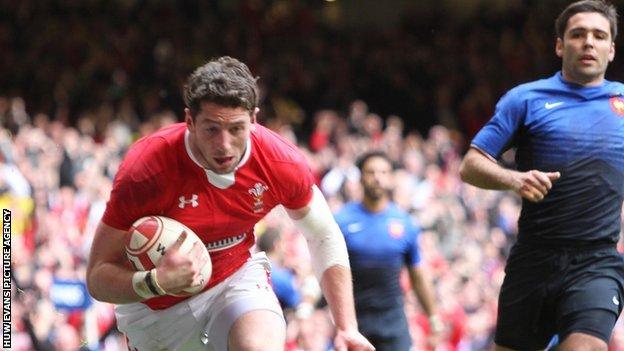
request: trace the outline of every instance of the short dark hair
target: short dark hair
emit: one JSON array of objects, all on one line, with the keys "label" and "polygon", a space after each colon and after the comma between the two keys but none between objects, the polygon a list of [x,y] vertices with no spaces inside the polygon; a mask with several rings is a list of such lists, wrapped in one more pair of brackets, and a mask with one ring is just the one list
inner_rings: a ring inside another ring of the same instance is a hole
[{"label": "short dark hair", "polygon": [[579,13],[593,12],[601,14],[609,21],[612,41],[616,39],[618,30],[617,25],[618,17],[616,8],[611,4],[603,0],[581,0],[568,5],[557,18],[555,22],[555,26],[557,37],[563,40],[569,19],[573,16]]},{"label": "short dark hair", "polygon": [[270,227],[265,230],[265,232],[260,235],[256,243],[257,247],[259,251],[263,251],[267,253],[274,252],[276,243],[281,237],[281,233],[279,229]]},{"label": "short dark hair", "polygon": [[186,105],[190,110],[193,118],[200,109],[202,102],[212,102],[222,106],[230,107],[234,108],[241,107],[253,113],[259,102],[259,89],[257,83],[258,78],[253,76],[247,66],[242,62],[234,58],[228,56],[224,56],[212,60],[203,65],[198,68],[190,75],[184,88],[184,100]]},{"label": "short dark hair", "polygon": [[370,151],[365,153],[358,157],[356,164],[357,168],[362,172],[363,168],[368,161],[369,159],[377,157],[381,158],[385,160],[391,165],[392,169],[394,169],[394,164],[387,154],[385,152],[377,150],[373,150],[375,151]]}]

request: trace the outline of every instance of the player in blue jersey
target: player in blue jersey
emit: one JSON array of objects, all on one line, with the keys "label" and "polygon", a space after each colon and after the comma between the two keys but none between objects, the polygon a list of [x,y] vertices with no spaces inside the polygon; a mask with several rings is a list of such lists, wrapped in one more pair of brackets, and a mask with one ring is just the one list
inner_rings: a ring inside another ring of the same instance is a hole
[{"label": "player in blue jersey", "polygon": [[[624,84],[605,80],[605,72],[615,53],[614,41],[617,33],[617,14],[614,7],[602,1],[586,0],[570,4],[556,19],[556,55],[562,58],[562,70],[551,77],[515,87],[499,100],[492,118],[475,137],[461,167],[463,181],[486,189],[513,190],[523,198],[518,237],[508,259],[505,279],[500,293],[496,338],[497,350],[530,350],[543,349],[554,334],[559,334],[560,350],[606,350],[613,328],[622,308],[624,277],[624,261],[615,249],[619,239],[622,204],[624,196]],[[508,147],[516,147],[517,170],[504,169],[495,162]]]},{"label": "player in blue jersey", "polygon": [[284,267],[282,263],[283,255],[281,231],[275,228],[267,228],[264,232],[258,239],[256,244],[259,251],[264,251],[267,255],[271,264],[271,284],[280,304],[283,309],[293,309],[297,307],[301,301],[301,294],[297,289],[295,284],[296,278],[294,273],[290,270]]},{"label": "player in blue jersey", "polygon": [[375,347],[377,351],[409,351],[411,346],[411,339],[404,310],[403,293],[400,284],[400,274],[403,267],[407,267],[413,290],[430,319],[430,324],[435,334],[441,331],[442,325],[436,314],[436,309],[430,284],[419,265],[420,259],[417,240],[420,229],[412,222],[410,215],[392,203],[390,197],[393,168],[390,160],[383,152],[372,152],[361,156],[357,163],[361,173],[361,182],[364,192],[364,197],[361,203],[347,203],[335,216],[336,220],[345,236],[354,282],[354,292],[358,323],[361,332]]}]

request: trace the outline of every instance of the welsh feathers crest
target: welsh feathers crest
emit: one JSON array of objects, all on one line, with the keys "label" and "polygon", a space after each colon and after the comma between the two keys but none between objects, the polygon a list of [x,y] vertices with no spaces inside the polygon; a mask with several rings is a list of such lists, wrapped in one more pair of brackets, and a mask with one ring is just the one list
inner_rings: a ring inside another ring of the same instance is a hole
[{"label": "welsh feathers crest", "polygon": [[248,190],[248,192],[253,198],[254,203],[253,204],[253,212],[256,213],[262,212],[264,210],[263,195],[268,189],[268,186],[265,185],[261,183],[256,183],[253,187]]}]

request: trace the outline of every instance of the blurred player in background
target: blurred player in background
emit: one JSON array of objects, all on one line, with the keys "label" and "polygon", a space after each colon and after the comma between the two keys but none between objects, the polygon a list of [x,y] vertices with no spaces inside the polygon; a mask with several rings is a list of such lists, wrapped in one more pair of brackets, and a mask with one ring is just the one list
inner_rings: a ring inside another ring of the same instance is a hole
[{"label": "blurred player in background", "polygon": [[[257,83],[244,63],[229,57],[221,57],[201,66],[189,77],[185,90],[185,123],[174,124],[136,142],[128,152],[118,172],[105,213],[96,232],[90,255],[87,276],[89,291],[98,300],[119,304],[116,310],[119,329],[127,336],[131,350],[146,350],[284,350],[285,326],[281,309],[269,282],[269,263],[264,253],[250,255],[250,249],[255,242],[253,226],[274,207],[281,204],[307,238],[311,252],[312,264],[333,316],[336,327],[335,350],[374,350],[370,343],[358,332],[353,303],[351,276],[344,240],[321,193],[314,185],[314,179],[300,152],[289,142],[256,123],[259,95]],[[183,289],[199,284],[199,269],[206,260],[197,246],[187,256],[177,252],[185,235],[166,253],[155,268],[148,272],[136,272],[129,268],[124,249],[128,229],[134,221],[146,215],[163,215],[184,223],[200,237],[209,251],[213,266],[212,276],[204,291],[189,298],[171,296]]]},{"label": "blurred player in background", "polygon": [[259,237],[256,244],[259,251],[265,252],[271,264],[271,277],[272,287],[280,303],[281,309],[295,309],[301,303],[302,297],[300,292],[297,287],[296,276],[292,271],[284,267],[282,262],[284,253],[282,238],[282,233],[276,228],[268,228]]},{"label": "blurred player in background", "polygon": [[[562,58],[562,70],[551,77],[518,86],[502,97],[491,120],[475,137],[461,167],[462,180],[484,189],[513,190],[523,198],[518,238],[508,259],[505,279],[500,293],[496,338],[497,350],[530,350],[543,349],[554,334],[559,334],[560,350],[606,350],[613,327],[621,311],[624,279],[624,261],[615,249],[620,233],[621,212],[624,193],[624,85],[604,79],[608,64],[614,59],[617,30],[617,15],[614,7],[602,1],[590,0],[571,3],[556,19],[556,55]],[[501,167],[496,161],[509,146],[516,146],[517,171]]]},{"label": "blurred player in background", "polygon": [[436,314],[435,302],[430,283],[419,265],[420,259],[418,244],[419,229],[412,221],[410,215],[397,207],[390,199],[393,171],[391,160],[382,152],[373,151],[365,154],[356,162],[360,172],[364,195],[362,203],[347,203],[335,216],[346,241],[354,279],[354,292],[358,323],[362,332],[378,350],[393,351],[409,351],[412,345],[409,329],[404,310],[403,293],[400,283],[400,276],[403,266],[407,267],[412,289],[428,317],[433,334],[432,340],[434,344],[442,327],[440,319]]}]

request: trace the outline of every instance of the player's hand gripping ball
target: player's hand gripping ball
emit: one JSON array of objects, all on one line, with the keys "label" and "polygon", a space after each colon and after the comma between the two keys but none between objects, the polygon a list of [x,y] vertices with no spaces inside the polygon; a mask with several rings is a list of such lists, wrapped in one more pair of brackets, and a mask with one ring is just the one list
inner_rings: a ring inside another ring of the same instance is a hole
[{"label": "player's hand gripping ball", "polygon": [[[206,256],[209,257],[209,253],[197,235],[190,229],[183,224],[173,219],[161,216],[147,216],[141,218],[134,222],[129,232],[128,240],[126,244],[126,250],[127,256],[136,270],[150,270],[156,266],[165,253],[176,241],[184,230],[187,234],[186,237],[179,250],[182,254],[189,253],[195,242],[200,242]],[[201,284],[183,290],[183,292],[190,294],[195,294],[201,291],[206,285],[210,279],[212,271],[212,266],[210,257],[201,269]]]}]

